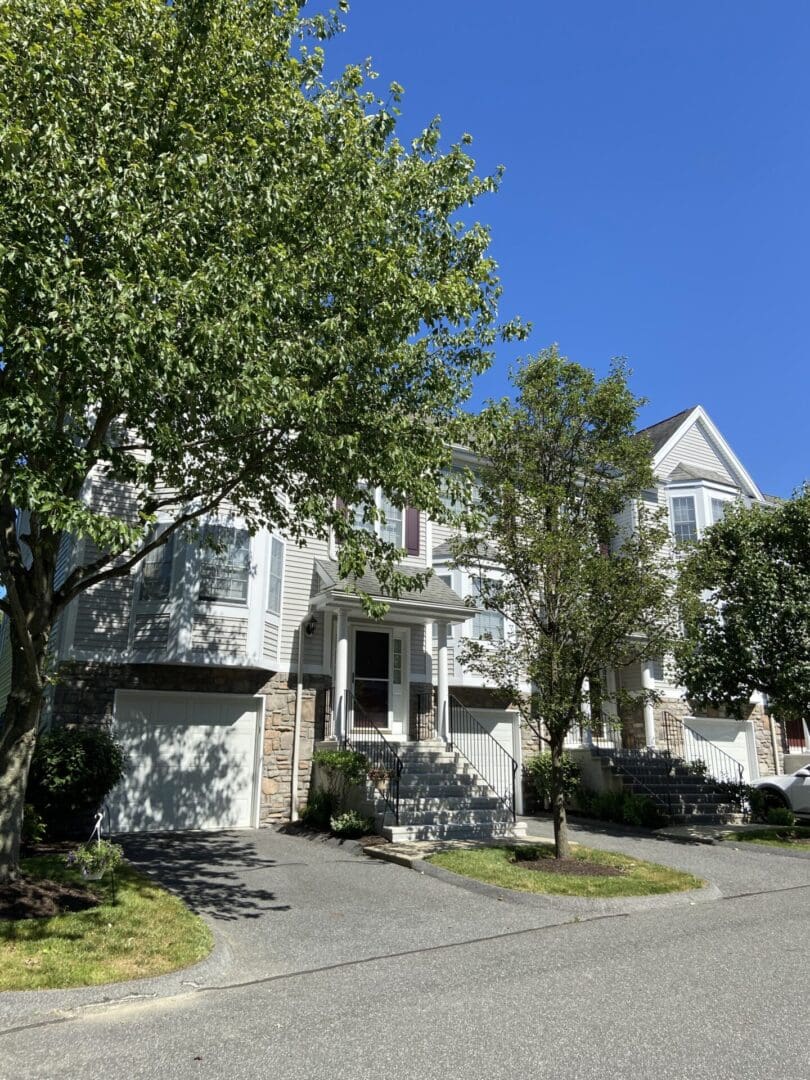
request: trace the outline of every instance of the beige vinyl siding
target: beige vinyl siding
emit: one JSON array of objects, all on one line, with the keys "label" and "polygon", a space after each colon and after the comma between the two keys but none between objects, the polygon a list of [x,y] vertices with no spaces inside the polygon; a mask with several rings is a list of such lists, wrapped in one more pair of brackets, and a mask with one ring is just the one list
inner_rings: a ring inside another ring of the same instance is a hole
[{"label": "beige vinyl siding", "polygon": [[168,645],[170,622],[169,611],[151,613],[138,613],[134,616],[132,632],[132,648],[136,650],[149,649],[166,649]]},{"label": "beige vinyl siding", "polygon": [[696,468],[705,468],[714,473],[724,475],[731,484],[737,485],[739,481],[734,475],[727,459],[720,449],[713,442],[702,424],[698,420],[684,435],[660,463],[657,470],[660,476],[667,477],[681,462]]},{"label": "beige vinyl siding", "polygon": [[265,619],[263,631],[263,654],[265,659],[271,661],[274,668],[278,661],[279,629],[279,624]]},{"label": "beige vinyl siding", "polygon": [[[307,548],[302,548],[291,541],[287,541],[285,555],[281,637],[280,671],[290,671],[294,666],[296,658],[294,651],[297,647],[296,635],[301,621],[308,610],[311,595],[320,588],[320,582],[314,579],[314,559],[329,559],[328,543],[318,540],[307,541]],[[319,624],[324,617],[319,616]]]},{"label": "beige vinyl siding", "polygon": [[237,656],[245,653],[247,648],[247,632],[248,622],[247,617],[230,617],[196,613],[192,626],[192,650],[196,652],[205,652],[217,654],[232,654]]},{"label": "beige vinyl siding", "polygon": [[[461,665],[458,665],[458,672],[455,658],[456,648],[456,643],[448,641],[447,651],[448,677],[452,678],[458,674],[460,676],[462,673]],[[432,666],[432,670],[435,677],[438,670],[438,649],[436,640],[434,638],[431,652]]]},{"label": "beige vinyl siding", "polygon": [[[128,648],[130,613],[132,598],[133,578],[129,575],[108,579],[80,594],[76,601],[77,607],[73,644],[76,649],[84,651],[123,651]],[[81,559],[84,564],[99,558],[100,552],[91,541],[85,539],[82,549]]]},{"label": "beige vinyl siding", "polygon": [[312,635],[308,636],[304,633],[302,649],[302,661],[305,669],[322,671],[324,666],[324,615],[320,612],[317,616],[315,629]]},{"label": "beige vinyl siding", "polygon": [[427,656],[425,651],[426,629],[423,625],[416,625],[411,627],[410,673],[413,681],[422,681],[427,674]]}]

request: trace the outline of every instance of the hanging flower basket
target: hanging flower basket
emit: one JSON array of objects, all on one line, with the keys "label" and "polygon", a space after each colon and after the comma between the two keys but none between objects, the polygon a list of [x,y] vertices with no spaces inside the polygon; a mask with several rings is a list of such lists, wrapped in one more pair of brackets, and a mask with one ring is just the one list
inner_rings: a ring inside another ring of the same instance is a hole
[{"label": "hanging flower basket", "polygon": [[86,880],[100,880],[107,871],[115,870],[123,860],[123,850],[121,846],[102,839],[88,841],[66,855],[65,862],[68,867],[78,870]]}]

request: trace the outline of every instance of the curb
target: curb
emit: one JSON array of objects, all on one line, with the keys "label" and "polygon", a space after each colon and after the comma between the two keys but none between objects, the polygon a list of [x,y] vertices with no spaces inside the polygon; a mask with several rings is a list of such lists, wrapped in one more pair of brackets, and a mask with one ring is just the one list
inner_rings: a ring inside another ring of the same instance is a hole
[{"label": "curb", "polygon": [[448,884],[504,902],[527,906],[551,907],[578,915],[585,913],[595,914],[626,915],[661,908],[691,906],[706,902],[722,899],[723,895],[718,887],[708,882],[700,889],[652,895],[610,898],[567,897],[540,893],[526,893],[500,887],[455,873],[429,862],[420,854],[409,855],[403,852],[388,852],[385,847],[366,849],[365,854],[443,881]]}]

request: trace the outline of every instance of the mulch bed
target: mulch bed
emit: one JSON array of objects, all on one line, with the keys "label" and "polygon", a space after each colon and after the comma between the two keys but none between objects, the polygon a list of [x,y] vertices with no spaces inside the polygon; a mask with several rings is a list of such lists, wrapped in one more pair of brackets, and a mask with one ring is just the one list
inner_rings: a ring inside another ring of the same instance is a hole
[{"label": "mulch bed", "polygon": [[599,863],[592,863],[585,860],[571,858],[563,859],[549,857],[532,860],[516,859],[516,865],[529,870],[552,873],[581,876],[624,876],[625,870]]},{"label": "mulch bed", "polygon": [[19,879],[11,883],[0,886],[0,920],[16,920],[53,917],[62,913],[81,911],[98,906],[101,901],[96,894],[81,886],[57,882],[47,879],[32,880],[21,874]]}]

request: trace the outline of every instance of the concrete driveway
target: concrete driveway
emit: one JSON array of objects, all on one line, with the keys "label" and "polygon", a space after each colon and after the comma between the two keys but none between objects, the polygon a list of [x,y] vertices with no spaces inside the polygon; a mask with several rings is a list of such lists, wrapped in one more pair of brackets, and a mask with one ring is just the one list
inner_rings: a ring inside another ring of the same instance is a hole
[{"label": "concrete driveway", "polygon": [[600,834],[579,837],[695,872],[719,885],[722,900],[635,911],[575,912],[566,902],[542,898],[528,905],[506,894],[502,899],[361,856],[355,846],[262,831],[160,838],[129,843],[129,856],[177,890],[211,922],[220,945],[211,960],[181,974],[114,988],[0,995],[0,1076],[5,1080],[53,1077],[217,1077],[330,1078],[509,1078],[525,1074],[576,1080],[593,1077],[749,1079],[810,1078],[808,1016],[796,993],[800,947],[810,931],[810,861],[775,857],[757,850],[675,844],[647,837]]}]

